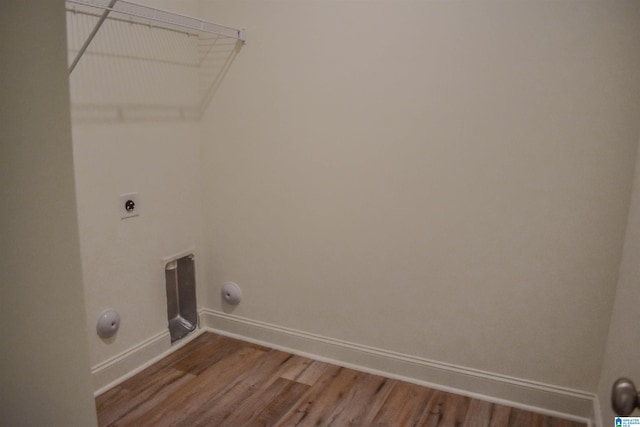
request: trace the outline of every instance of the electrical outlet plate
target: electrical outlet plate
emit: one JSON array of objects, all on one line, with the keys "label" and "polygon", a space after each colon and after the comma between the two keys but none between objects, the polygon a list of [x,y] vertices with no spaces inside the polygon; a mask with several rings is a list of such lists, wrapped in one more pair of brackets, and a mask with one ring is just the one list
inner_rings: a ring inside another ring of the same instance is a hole
[{"label": "electrical outlet plate", "polygon": [[123,219],[134,217],[140,215],[140,210],[139,197],[138,193],[134,192],[135,193],[127,193],[119,195],[120,207],[120,218]]}]

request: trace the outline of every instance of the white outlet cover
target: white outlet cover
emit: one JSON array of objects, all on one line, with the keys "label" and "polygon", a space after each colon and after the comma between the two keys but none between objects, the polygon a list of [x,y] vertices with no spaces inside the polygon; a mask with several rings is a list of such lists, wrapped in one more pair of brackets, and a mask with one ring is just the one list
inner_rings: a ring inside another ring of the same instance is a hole
[{"label": "white outlet cover", "polygon": [[[120,207],[120,218],[123,219],[134,217],[139,215],[140,211],[139,196],[137,192],[127,193],[119,195]],[[127,211],[127,202],[133,202],[133,209]]]}]

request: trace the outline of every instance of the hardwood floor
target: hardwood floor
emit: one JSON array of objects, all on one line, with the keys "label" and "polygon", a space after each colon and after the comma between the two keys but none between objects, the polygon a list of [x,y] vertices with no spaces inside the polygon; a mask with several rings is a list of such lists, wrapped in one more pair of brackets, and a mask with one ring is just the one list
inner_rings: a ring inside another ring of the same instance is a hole
[{"label": "hardwood floor", "polygon": [[577,427],[586,425],[436,390],[336,366],[210,333],[203,333],[185,346],[138,374],[96,398],[99,426],[294,426],[419,426],[440,427],[457,426],[476,427],[526,426]]}]

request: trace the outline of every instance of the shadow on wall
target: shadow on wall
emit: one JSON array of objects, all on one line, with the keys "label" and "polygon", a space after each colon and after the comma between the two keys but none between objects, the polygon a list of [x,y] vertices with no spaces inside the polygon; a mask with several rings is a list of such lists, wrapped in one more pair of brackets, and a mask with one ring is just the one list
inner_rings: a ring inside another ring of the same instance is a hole
[{"label": "shadow on wall", "polygon": [[[212,35],[202,36],[137,23],[108,19],[102,26],[70,76],[72,115],[74,121],[82,122],[197,121],[213,98],[219,86],[242,46],[242,42],[229,38]],[[67,16],[67,42],[70,65],[97,22],[99,17],[68,11]]]}]

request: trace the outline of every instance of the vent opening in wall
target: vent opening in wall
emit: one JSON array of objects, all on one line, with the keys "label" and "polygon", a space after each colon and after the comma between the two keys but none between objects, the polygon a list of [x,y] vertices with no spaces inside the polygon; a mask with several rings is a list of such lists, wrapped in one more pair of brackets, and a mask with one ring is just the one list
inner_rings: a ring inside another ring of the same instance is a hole
[{"label": "vent opening in wall", "polygon": [[172,343],[184,337],[197,328],[197,310],[196,295],[195,272],[195,256],[192,254],[168,262],[165,267],[165,272],[167,299],[167,309],[169,328]]}]

